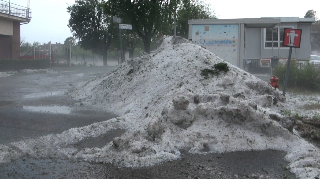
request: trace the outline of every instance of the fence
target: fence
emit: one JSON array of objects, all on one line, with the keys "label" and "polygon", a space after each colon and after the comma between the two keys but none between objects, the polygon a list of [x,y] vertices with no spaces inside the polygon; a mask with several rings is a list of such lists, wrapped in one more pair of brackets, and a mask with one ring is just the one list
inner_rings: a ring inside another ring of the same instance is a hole
[{"label": "fence", "polygon": [[30,8],[25,7],[15,4],[2,0],[0,0],[0,13],[7,14],[13,16],[22,18],[31,19],[31,12]]}]

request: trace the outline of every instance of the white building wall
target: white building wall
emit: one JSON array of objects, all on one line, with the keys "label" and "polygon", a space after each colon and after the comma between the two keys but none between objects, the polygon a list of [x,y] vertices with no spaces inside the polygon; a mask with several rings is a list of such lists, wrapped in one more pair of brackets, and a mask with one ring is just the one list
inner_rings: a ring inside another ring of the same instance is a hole
[{"label": "white building wall", "polygon": [[12,21],[0,18],[0,35],[8,35],[12,36],[13,34],[13,23]]}]

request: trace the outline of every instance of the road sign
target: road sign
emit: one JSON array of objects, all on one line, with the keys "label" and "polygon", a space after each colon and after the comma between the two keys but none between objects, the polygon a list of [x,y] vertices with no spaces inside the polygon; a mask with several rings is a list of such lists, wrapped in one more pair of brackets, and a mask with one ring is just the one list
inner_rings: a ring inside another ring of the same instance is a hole
[{"label": "road sign", "polygon": [[130,24],[119,24],[119,29],[125,29],[132,30],[132,25]]},{"label": "road sign", "polygon": [[284,37],[283,42],[283,46],[289,47],[300,48],[300,44],[302,31],[301,29],[296,29],[284,28],[284,32],[283,37]]},{"label": "road sign", "polygon": [[290,65],[292,50],[292,48],[300,48],[300,44],[302,31],[301,29],[296,29],[284,28],[283,41],[283,46],[290,47],[289,51],[289,55],[288,57],[286,73],[285,77],[285,81],[283,91],[283,96],[285,96],[286,89],[287,85],[287,82],[289,77]]}]

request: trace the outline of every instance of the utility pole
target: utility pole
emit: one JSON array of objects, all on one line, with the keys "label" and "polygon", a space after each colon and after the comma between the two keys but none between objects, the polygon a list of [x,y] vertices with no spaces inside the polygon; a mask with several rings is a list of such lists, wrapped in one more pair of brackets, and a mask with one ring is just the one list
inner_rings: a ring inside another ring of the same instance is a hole
[{"label": "utility pole", "polygon": [[50,68],[52,64],[51,63],[52,57],[51,46],[51,42],[50,40],[49,49],[49,54],[50,64]]},{"label": "utility pole", "polygon": [[122,44],[121,29],[133,30],[132,29],[132,25],[130,24],[119,24],[119,30],[120,42],[121,56],[121,63],[124,62],[123,54],[122,49]]},{"label": "utility pole", "polygon": [[72,42],[70,42],[69,53],[69,67],[71,67],[71,52]]},{"label": "utility pole", "polygon": [[29,18],[29,14],[30,4],[30,0],[27,0],[27,10],[26,17]]},{"label": "utility pole", "polygon": [[118,64],[119,64],[123,62],[123,58],[122,47],[122,41],[121,28],[119,28],[120,44],[120,63],[119,62],[118,60]]},{"label": "utility pole", "polygon": [[11,5],[10,0],[9,1],[9,15],[11,15]]}]

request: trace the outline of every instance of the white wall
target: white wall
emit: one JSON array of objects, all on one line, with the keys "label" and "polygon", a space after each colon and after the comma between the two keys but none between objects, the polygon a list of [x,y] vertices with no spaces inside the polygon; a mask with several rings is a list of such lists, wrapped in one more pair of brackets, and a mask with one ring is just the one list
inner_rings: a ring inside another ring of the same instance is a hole
[{"label": "white wall", "polygon": [[12,36],[13,34],[13,23],[12,21],[0,18],[0,34],[3,35],[8,35]]}]

